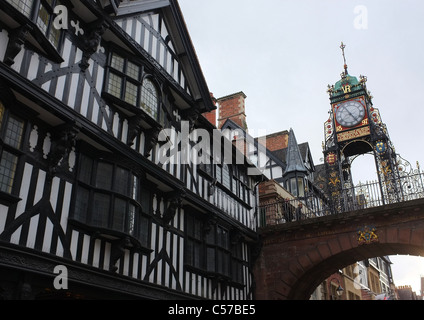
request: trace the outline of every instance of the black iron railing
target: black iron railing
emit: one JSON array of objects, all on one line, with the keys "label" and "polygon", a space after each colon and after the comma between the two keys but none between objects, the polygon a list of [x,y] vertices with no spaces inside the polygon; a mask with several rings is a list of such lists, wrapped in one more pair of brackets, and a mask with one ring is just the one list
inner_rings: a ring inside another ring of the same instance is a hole
[{"label": "black iron railing", "polygon": [[302,220],[309,219],[341,213],[381,206],[389,204],[403,202],[417,199],[424,198],[424,173],[418,172],[401,176],[397,179],[381,183],[377,181],[373,182],[362,183],[347,189],[343,190],[338,194],[330,199],[319,198],[313,194],[307,194],[305,197],[293,199],[285,199],[275,202],[262,204],[259,208],[259,213],[260,219],[259,223],[260,227],[271,225],[287,223]]}]

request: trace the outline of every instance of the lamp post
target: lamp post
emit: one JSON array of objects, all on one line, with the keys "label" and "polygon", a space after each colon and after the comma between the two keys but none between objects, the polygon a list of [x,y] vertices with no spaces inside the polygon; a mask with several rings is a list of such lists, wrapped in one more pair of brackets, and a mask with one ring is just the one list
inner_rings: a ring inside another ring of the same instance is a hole
[{"label": "lamp post", "polygon": [[330,292],[332,292],[331,287],[332,282],[334,279],[336,283],[337,281],[338,286],[336,290],[336,295],[340,298],[338,298],[339,300],[342,295],[344,291],[344,290],[340,283],[339,279],[335,278],[332,278],[330,281]]}]

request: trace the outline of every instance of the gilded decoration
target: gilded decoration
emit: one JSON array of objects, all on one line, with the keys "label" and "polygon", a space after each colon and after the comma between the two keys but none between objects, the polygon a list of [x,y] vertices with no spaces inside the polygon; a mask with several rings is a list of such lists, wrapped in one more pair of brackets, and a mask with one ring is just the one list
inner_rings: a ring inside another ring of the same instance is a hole
[{"label": "gilded decoration", "polygon": [[379,241],[376,228],[373,226],[365,226],[365,227],[359,230],[358,231],[358,244],[361,245],[374,243]]}]

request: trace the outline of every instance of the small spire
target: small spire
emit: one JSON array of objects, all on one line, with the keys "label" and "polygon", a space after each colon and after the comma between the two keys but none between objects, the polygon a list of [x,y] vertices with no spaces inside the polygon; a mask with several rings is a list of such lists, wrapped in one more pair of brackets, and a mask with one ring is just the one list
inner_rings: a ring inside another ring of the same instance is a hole
[{"label": "small spire", "polygon": [[292,172],[302,172],[307,173],[308,171],[305,166],[302,157],[293,129],[291,127],[289,134],[288,144],[286,156],[286,167],[285,171],[283,175],[285,175]]},{"label": "small spire", "polygon": [[344,66],[345,74],[347,77],[348,73],[348,68],[345,55],[345,51],[346,45],[345,46],[343,42],[341,42],[341,44],[340,48],[342,49],[342,53],[344,61]]}]

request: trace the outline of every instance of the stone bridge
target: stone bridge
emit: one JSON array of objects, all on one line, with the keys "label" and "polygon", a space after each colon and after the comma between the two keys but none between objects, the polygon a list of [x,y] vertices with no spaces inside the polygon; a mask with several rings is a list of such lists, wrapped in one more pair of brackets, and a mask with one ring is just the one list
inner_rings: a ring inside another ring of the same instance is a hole
[{"label": "stone bridge", "polygon": [[339,270],[356,262],[370,258],[388,255],[419,255],[424,256],[424,199],[404,202],[306,220],[264,227],[259,230],[262,242],[262,248],[259,256],[255,263],[254,272],[256,283],[256,300],[308,300],[316,287],[328,277]]}]

